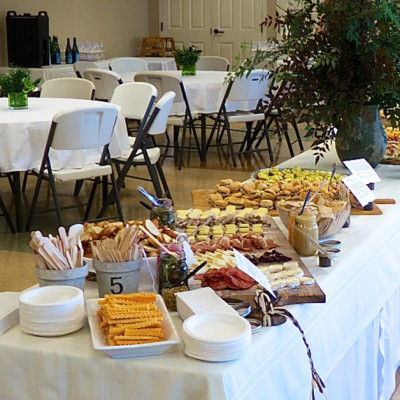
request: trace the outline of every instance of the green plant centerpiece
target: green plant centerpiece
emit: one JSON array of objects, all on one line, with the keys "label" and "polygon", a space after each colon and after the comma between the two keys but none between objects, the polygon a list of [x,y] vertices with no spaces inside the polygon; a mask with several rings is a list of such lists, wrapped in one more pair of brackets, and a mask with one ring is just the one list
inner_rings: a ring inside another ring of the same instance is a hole
[{"label": "green plant centerpiece", "polygon": [[10,69],[7,73],[0,75],[0,88],[2,95],[8,96],[8,103],[10,109],[23,109],[28,107],[28,93],[34,91],[38,86],[40,82],[40,78],[34,81],[31,80],[30,75],[30,71],[26,68],[22,68],[19,67]]},{"label": "green plant centerpiece", "polygon": [[193,46],[187,48],[183,45],[182,49],[175,49],[175,57],[176,61],[182,70],[182,75],[196,75],[196,64],[199,58],[202,51],[197,49]]},{"label": "green plant centerpiece", "polygon": [[328,150],[334,139],[338,155],[341,160],[363,157],[374,167],[382,160],[386,146],[386,136],[379,115],[379,108],[393,127],[397,126],[400,118],[400,67],[399,63],[400,49],[400,29],[399,0],[294,0],[295,7],[283,11],[274,16],[267,16],[261,25],[275,28],[278,37],[271,39],[268,50],[257,50],[242,63],[235,74],[242,75],[262,62],[267,69],[276,64],[276,81],[287,82],[287,90],[280,92],[278,101],[287,110],[295,110],[299,122],[306,122],[306,136],[313,139],[312,148],[315,152],[316,162]]}]

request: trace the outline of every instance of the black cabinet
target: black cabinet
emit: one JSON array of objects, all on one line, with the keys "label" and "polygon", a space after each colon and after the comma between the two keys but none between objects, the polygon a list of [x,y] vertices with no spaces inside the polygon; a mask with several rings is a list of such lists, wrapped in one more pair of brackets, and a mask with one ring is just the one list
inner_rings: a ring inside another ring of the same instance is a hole
[{"label": "black cabinet", "polygon": [[40,67],[43,65],[49,65],[49,19],[46,11],[41,11],[36,15],[27,14],[17,15],[15,11],[8,11],[6,18],[7,41],[8,53],[8,60],[9,66],[14,66],[31,68]]}]

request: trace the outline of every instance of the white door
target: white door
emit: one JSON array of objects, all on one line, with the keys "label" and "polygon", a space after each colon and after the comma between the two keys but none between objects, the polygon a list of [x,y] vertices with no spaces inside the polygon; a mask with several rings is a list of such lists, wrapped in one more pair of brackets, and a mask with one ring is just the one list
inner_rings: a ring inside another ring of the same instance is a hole
[{"label": "white door", "polygon": [[160,0],[160,36],[173,37],[178,48],[183,45],[187,46],[192,44],[203,51],[202,55],[217,55],[227,58],[233,66],[235,57],[240,55],[240,43],[261,40],[265,38],[265,33],[261,31],[259,24],[270,9],[271,0]]}]

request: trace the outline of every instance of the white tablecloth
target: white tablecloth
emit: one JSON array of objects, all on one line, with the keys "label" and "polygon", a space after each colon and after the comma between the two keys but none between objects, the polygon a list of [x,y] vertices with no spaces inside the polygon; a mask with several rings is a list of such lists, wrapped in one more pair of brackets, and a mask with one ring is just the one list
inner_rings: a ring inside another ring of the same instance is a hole
[{"label": "white tablecloth", "polygon": [[[195,76],[182,76],[182,71],[169,71],[168,73],[174,76],[181,77],[184,85],[185,90],[192,113],[207,114],[218,112],[228,84],[226,80],[228,73],[223,71],[197,71]],[[226,105],[228,112],[239,110],[246,111],[254,109],[256,103],[247,101],[235,102],[229,101]],[[185,103],[174,103],[171,110],[171,115],[184,115],[185,111]],[[122,78],[124,82],[129,82],[134,80],[134,72],[127,74],[123,74]]]},{"label": "white tablecloth", "polygon": [[[53,116],[60,111],[81,106],[96,106],[105,104],[101,102],[72,99],[34,98],[28,98],[28,109],[22,110],[9,110],[7,98],[0,98],[0,172],[24,171],[40,166],[46,141]],[[52,163],[55,169],[68,166],[75,169],[92,162],[98,161],[100,154],[98,149],[84,150],[86,151],[52,153]],[[118,118],[110,145],[110,152],[113,157],[119,156],[129,145],[125,121],[121,112]]]},{"label": "white tablecloth", "polygon": [[[125,399],[140,398],[144,399],[203,400],[252,400],[257,399],[280,400],[309,400],[310,372],[305,349],[298,332],[290,322],[280,326],[265,329],[254,335],[251,353],[239,360],[222,363],[208,363],[186,357],[181,346],[162,356],[134,359],[114,360],[92,348],[89,329],[86,325],[81,331],[62,337],[48,339],[22,334],[18,325],[0,337],[0,385],[3,398],[8,400]],[[319,268],[315,256],[303,259],[325,293],[327,300],[325,304],[306,304],[287,307],[297,318],[304,330],[312,351],[315,367],[327,385],[326,392],[329,400],[388,400],[394,388],[394,371],[400,360],[400,268],[398,257],[400,214],[399,167],[379,166],[377,170],[383,181],[377,184],[375,194],[380,198],[394,198],[397,205],[381,205],[383,216],[352,216],[350,228],[343,230],[334,237],[342,241],[342,254],[330,268]],[[306,152],[283,165],[313,166],[312,152]],[[328,156],[318,167],[329,170],[333,158]],[[182,322],[174,315],[173,319],[180,332]],[[88,297],[94,295],[92,289],[87,292]]]}]

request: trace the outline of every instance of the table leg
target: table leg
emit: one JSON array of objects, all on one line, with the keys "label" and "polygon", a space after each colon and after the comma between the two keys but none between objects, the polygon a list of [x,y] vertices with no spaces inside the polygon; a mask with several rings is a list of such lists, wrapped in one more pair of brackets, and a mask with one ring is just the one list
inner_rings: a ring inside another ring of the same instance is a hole
[{"label": "table leg", "polygon": [[22,215],[21,217],[22,211],[21,190],[20,172],[19,171],[15,171],[11,173],[12,177],[12,190],[15,197],[15,204],[16,224],[16,228],[17,232],[24,232],[22,224]]}]

